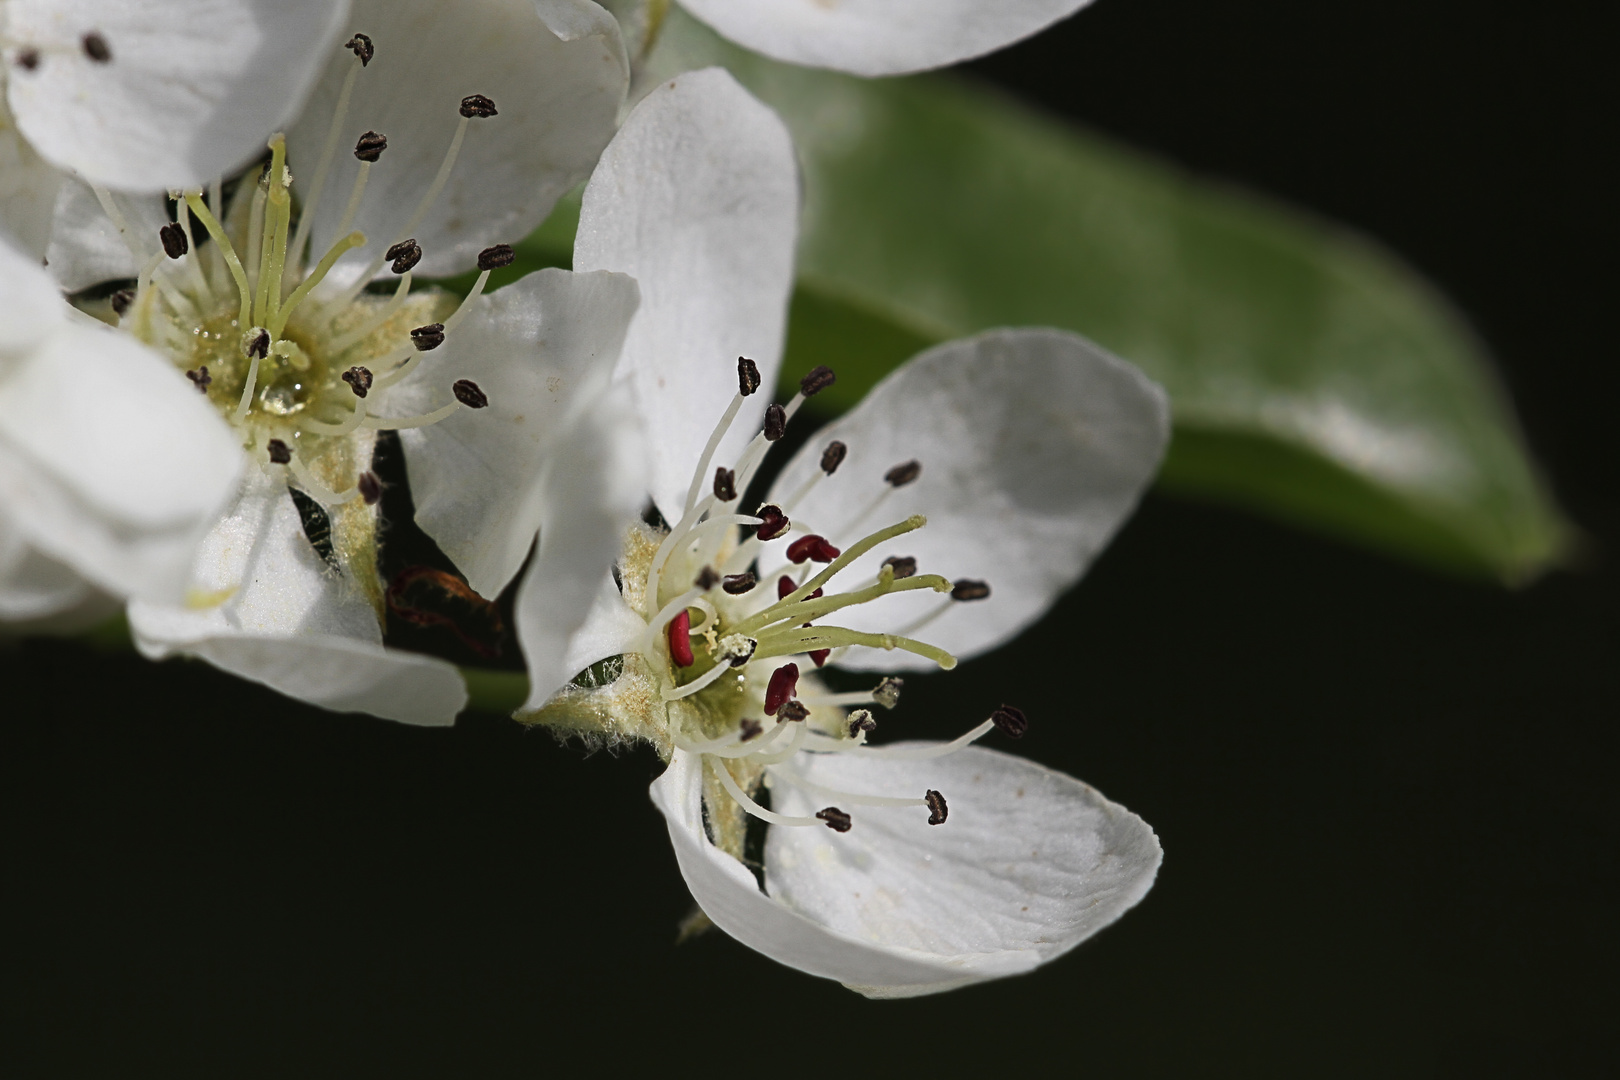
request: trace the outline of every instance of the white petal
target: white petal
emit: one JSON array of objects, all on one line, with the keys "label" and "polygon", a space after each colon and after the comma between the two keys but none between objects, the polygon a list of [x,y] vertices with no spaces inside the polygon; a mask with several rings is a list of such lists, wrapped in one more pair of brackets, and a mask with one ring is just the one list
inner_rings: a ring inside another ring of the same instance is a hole
[{"label": "white petal", "polygon": [[63,175],[39,156],[21,135],[4,101],[0,99],[0,239],[7,237],[36,260],[45,256],[51,233],[52,210]]},{"label": "white petal", "polygon": [[[560,670],[576,675],[602,660],[634,651],[647,626],[645,619],[626,604],[611,572],[602,575],[590,610],[584,622],[569,641]],[[527,711],[545,700],[534,694],[532,686]]]},{"label": "white petal", "polygon": [[[851,831],[772,827],[766,836],[765,885],[775,900],[843,936],[930,957],[962,979],[991,978],[1058,957],[1123,915],[1150,890],[1163,856],[1157,837],[1143,820],[1075,779],[1022,758],[972,746],[953,755],[919,762],[832,754],[799,754],[792,763],[806,780],[826,788],[861,794],[920,797],[928,788],[942,791],[950,808],[946,823],[930,827],[926,808],[841,805],[853,818]],[[809,815],[839,799],[802,790],[773,776],[773,808],[784,814]],[[916,983],[874,982],[842,977],[870,996],[897,997],[949,988]]]},{"label": "white petal", "polygon": [[375,613],[358,590],[322,561],[304,535],[296,508],[282,483],[254,468],[236,504],[206,539],[194,567],[191,593],[185,606],[132,602],[128,615],[138,648],[152,659],[175,654],[198,656],[234,674],[268,685],[284,694],[337,711],[362,711],[408,723],[449,725],[466,702],[465,688],[454,666],[434,658],[383,648]]},{"label": "white petal", "polygon": [[[844,547],[876,529],[921,513],[929,525],[877,548],[846,571],[851,586],[876,575],[881,560],[891,555],[916,557],[919,572],[988,581],[993,591],[989,599],[952,604],[917,636],[964,658],[1006,642],[1035,620],[1077,580],[1126,519],[1157,470],[1169,435],[1168,402],[1162,390],[1133,367],[1073,334],[1045,329],[1012,329],[947,343],[919,355],[885,378],[854,410],[816,435],[785,468],[773,487],[772,498],[785,498],[816,471],[822,451],[833,438],[848,444],[847,459],[790,514],[796,522]],[[833,622],[860,630],[897,632],[948,602],[934,592],[910,592],[842,611]],[[907,653],[855,648],[838,662],[862,670],[927,668],[931,662]],[[915,459],[923,466],[919,480],[898,489],[887,489],[882,477],[892,466]],[[785,544],[768,547],[767,571],[779,565]],[[865,522],[859,517],[884,490],[892,491]]]},{"label": "white petal", "polygon": [[[496,597],[527,559],[542,518],[556,513],[543,503],[549,459],[575,414],[606,389],[637,302],[636,283],[625,275],[544,269],[474,302],[474,307],[441,347],[428,353],[408,383],[389,393],[386,404],[389,415],[424,414],[450,401],[451,383],[464,378],[476,382],[491,402],[484,410],[463,409],[436,425],[401,431],[418,524],[436,541],[481,596]],[[595,477],[581,476],[580,484],[595,482]]]},{"label": "white petal", "polygon": [[[34,72],[13,68],[8,88],[10,105],[24,134],[46,159],[111,189],[152,191],[198,186],[237,168],[261,152],[270,133],[297,113],[345,19],[347,4],[341,0],[8,0],[8,39],[17,46],[38,48],[42,59]],[[100,34],[112,56],[104,63],[91,60],[81,42],[88,33]]]},{"label": "white petal", "polygon": [[[47,260],[50,272],[63,290],[74,291],[111,280],[137,277],[140,266],[129,242],[118,231],[89,186],[74,176],[65,177],[57,196]],[[158,231],[169,222],[162,196],[110,195],[123,218],[137,250],[153,256],[159,249]]]},{"label": "white petal", "polygon": [[633,275],[642,287],[642,307],[633,323],[619,370],[630,379],[645,423],[653,462],[652,496],[668,520],[677,521],[704,443],[737,389],[737,356],[754,358],[764,379],[761,391],[750,398],[715,460],[731,462],[757,430],[780,364],[787,304],[793,278],[793,254],[799,198],[796,165],[790,138],[777,116],[750,96],[722,69],[682,74],[645,97],[606,151],[585,192],[574,256],[575,270],[614,269]]},{"label": "white petal", "polygon": [[0,504],[0,623],[40,619],[71,609],[91,595],[92,590],[88,582],[69,568],[35,549],[20,526],[11,520]]},{"label": "white petal", "polygon": [[65,307],[50,277],[33,258],[0,237],[0,375],[5,374],[7,363],[16,361],[31,353],[66,321]]},{"label": "white petal", "polygon": [[[664,815],[683,878],[699,906],[716,925],[742,943],[790,967],[857,986],[939,986],[958,984],[972,975],[940,965],[935,957],[857,940],[814,921],[760,892],[753,874],[737,860],[713,847],[705,834],[701,810],[702,758],[677,749],[668,769],[651,787],[651,799]],[[1010,974],[1033,966],[1033,959],[998,974]]]},{"label": "white petal", "polygon": [[[419,226],[410,231],[425,252],[418,275],[448,275],[471,267],[479,250],[499,242],[516,242],[538,225],[561,195],[584,179],[613,132],[629,79],[617,23],[588,0],[462,0],[358,0],[348,26],[373,38],[376,56],[357,78],[331,173],[317,205],[311,252],[315,259],[330,246],[359,166],[351,151],[360,135],[369,130],[386,135],[389,146],[370,172],[367,193],[354,224],[370,241],[333,270],[333,281],[348,279],[398,236],[429,189],[460,122],[459,103],[476,92],[494,100],[498,116],[472,119],[451,178]],[[312,182],[344,79],[354,61],[348,52],[335,52],[309,107],[289,132],[289,162],[301,183]]]},{"label": "white petal", "polygon": [[787,62],[869,76],[894,75],[945,66],[988,53],[1036,33],[1085,6],[1087,0],[789,0],[681,0],[684,7],[726,37],[750,49]]},{"label": "white petal", "polygon": [[[639,439],[639,429],[623,388],[615,388],[574,418],[564,439],[550,452],[543,476],[538,546],[516,597],[515,620],[529,673],[530,689],[525,710],[536,708],[591,661],[576,665],[574,640],[592,614],[626,528],[644,501],[646,486],[645,454]],[[599,625],[590,627],[593,635],[602,633]]]}]

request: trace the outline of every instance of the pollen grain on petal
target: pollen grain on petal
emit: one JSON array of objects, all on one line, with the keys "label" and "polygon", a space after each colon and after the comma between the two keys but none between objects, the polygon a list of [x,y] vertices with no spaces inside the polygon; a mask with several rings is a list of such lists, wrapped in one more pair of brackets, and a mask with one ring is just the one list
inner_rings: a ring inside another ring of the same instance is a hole
[{"label": "pollen grain on petal", "polygon": [[91,61],[101,64],[109,63],[112,59],[112,53],[104,36],[95,30],[84,34],[81,39],[81,46],[84,53]]}]

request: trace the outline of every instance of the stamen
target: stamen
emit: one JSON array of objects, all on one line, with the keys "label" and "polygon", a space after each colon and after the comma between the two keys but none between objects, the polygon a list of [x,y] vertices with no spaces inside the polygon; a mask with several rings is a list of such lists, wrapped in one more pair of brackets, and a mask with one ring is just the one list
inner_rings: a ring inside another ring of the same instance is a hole
[{"label": "stamen", "polygon": [[968,579],[961,579],[956,581],[951,592],[951,599],[961,602],[979,600],[987,598],[991,595],[990,587],[987,582]]},{"label": "stamen", "polygon": [[216,217],[202,200],[200,192],[190,192],[185,195],[186,207],[201,221],[222,254],[238,289],[240,299],[239,326],[248,326],[251,322],[252,292],[242,264],[232,244]]},{"label": "stamen", "polygon": [[1028,722],[1023,710],[1010,705],[1003,704],[993,712],[989,721],[1006,736],[1016,739],[1020,738],[1028,731]]},{"label": "stamen", "polygon": [[768,541],[776,538],[788,531],[791,523],[778,506],[767,504],[758,510],[757,515],[762,521],[755,534],[755,538],[762,541]]},{"label": "stamen", "polygon": [[340,376],[342,380],[350,385],[353,392],[357,397],[364,398],[369,393],[373,380],[372,373],[366,368],[362,366],[355,366],[350,368]]},{"label": "stamen", "polygon": [[978,740],[996,727],[992,720],[987,720],[951,742],[924,747],[852,746],[848,742],[811,732],[811,738],[822,744],[825,749],[860,756],[874,756],[897,760],[926,760],[949,755]]},{"label": "stamen", "polygon": [[828,583],[835,575],[872,548],[895,537],[926,526],[927,520],[923,515],[913,515],[903,521],[868,535],[843,552],[824,570],[813,577],[787,599],[793,603],[803,599],[816,589]]},{"label": "stamen", "polygon": [[739,355],[738,362],[739,395],[744,397],[752,395],[760,387],[761,377],[756,364],[753,360]]},{"label": "stamen", "polygon": [[836,380],[836,375],[830,367],[824,366],[816,366],[800,380],[800,390],[804,397],[808,398],[833,385]]},{"label": "stamen", "polygon": [[342,236],[349,232],[364,196],[365,191],[368,184],[371,162],[362,159],[352,183],[350,195],[338,225],[332,234]]},{"label": "stamen", "polygon": [[261,327],[246,332],[244,343],[245,354],[250,358],[250,364],[241,396],[233,415],[233,420],[239,424],[250,410],[261,360],[268,355],[270,336],[269,331]]},{"label": "stamen", "polygon": [[145,252],[137,244],[129,229],[126,219],[114,201],[111,192],[98,184],[92,188],[104,212],[115,227],[137,262],[145,258]]},{"label": "stamen", "polygon": [[912,483],[920,476],[921,464],[916,460],[912,460],[891,468],[884,476],[884,480],[893,488],[898,488]]},{"label": "stamen", "polygon": [[930,789],[925,793],[925,802],[930,812],[930,816],[928,820],[928,825],[939,825],[946,822],[948,815],[948,806],[942,794],[938,790]]},{"label": "stamen", "polygon": [[279,131],[268,142],[272,155],[267,192],[267,203],[259,261],[259,270],[254,309],[257,320],[266,324],[271,322],[274,308],[281,300],[281,282],[285,259],[286,224],[290,219],[290,197],[287,190],[289,176],[285,165],[286,157],[285,137]]},{"label": "stamen", "polygon": [[[752,389],[739,392],[728,405],[710,436],[699,459],[683,510],[683,518],[690,513],[696,505],[703,480],[718,446],[734,420],[746,396],[751,393]],[[739,357],[739,384],[748,385],[743,365],[747,365],[752,369],[752,362]],[[720,497],[719,487],[720,481],[717,474],[715,482],[716,498]],[[757,386],[759,376],[756,368],[753,372],[753,385]],[[732,491],[735,491],[735,474],[732,474]],[[722,497],[722,501],[731,501]]]},{"label": "stamen", "polygon": [[[268,163],[255,187],[250,209],[246,258],[244,264],[256,300],[261,269],[265,211],[268,197]],[[244,323],[251,322],[251,316]]]},{"label": "stamen", "polygon": [[718,664],[691,682],[679,687],[666,686],[661,692],[662,699],[666,701],[678,700],[699,692],[734,670],[730,665]]},{"label": "stamen", "polygon": [[[374,46],[366,35],[356,34],[343,46],[354,52],[359,64],[351,65],[347,73],[335,106],[325,142],[301,211],[299,224],[291,249],[296,260],[301,262],[304,250],[315,220],[315,210],[322,195],[348,109],[353,88],[359,71],[368,64],[374,53]],[[346,227],[335,232],[342,233],[347,231]]]},{"label": "stamen", "polygon": [[752,590],[757,583],[756,575],[750,571],[741,574],[725,576],[722,582],[722,590],[730,595],[742,595]]},{"label": "stamen", "polygon": [[374,163],[378,161],[388,145],[387,137],[381,133],[368,130],[358,138],[353,152],[356,159],[364,163]]},{"label": "stamen", "polygon": [[670,658],[675,665],[682,668],[692,666],[695,660],[690,641],[690,617],[688,611],[683,609],[675,615],[666,628],[666,634]]},{"label": "stamen", "polygon": [[327,274],[339,258],[348,251],[365,244],[366,239],[363,233],[356,231],[350,233],[332,247],[321,260],[316,267],[290,295],[284,304],[279,304],[271,325],[272,333],[279,337],[290,315]]},{"label": "stamen", "polygon": [[386,250],[384,259],[392,261],[391,271],[397,275],[406,273],[415,267],[422,257],[422,250],[414,237],[395,244]]},{"label": "stamen", "polygon": [[709,760],[709,764],[722,786],[737,804],[750,815],[775,825],[804,827],[821,824],[824,819],[796,817],[779,814],[761,807],[744,793],[724,763]]},{"label": "stamen", "polygon": [[462,99],[460,106],[460,112],[463,118],[488,118],[498,115],[494,102],[489,98],[480,94],[473,94]]},{"label": "stamen", "polygon": [[842,811],[835,807],[828,807],[814,814],[816,818],[825,822],[828,828],[840,833],[845,833],[851,830],[852,824],[850,816]]},{"label": "stamen", "polygon": [[511,246],[504,244],[497,244],[481,251],[477,257],[476,266],[481,271],[487,271],[508,266],[514,262],[516,258],[515,252]]},{"label": "stamen", "polygon": [[178,223],[171,222],[161,227],[159,231],[160,240],[164,251],[168,258],[172,260],[177,260],[186,254],[189,249],[189,243],[185,232]]},{"label": "stamen", "polygon": [[716,469],[713,485],[713,493],[716,499],[722,503],[730,502],[737,498],[737,493],[735,487],[735,472],[722,466]]},{"label": "stamen", "polygon": [[801,564],[808,560],[823,564],[831,562],[839,556],[841,550],[829,543],[824,537],[814,534],[810,534],[791,542],[786,551],[787,557],[793,564]]},{"label": "stamen", "polygon": [[765,440],[772,442],[778,441],[784,437],[787,419],[785,411],[782,406],[774,403],[767,406],[764,420],[763,433]]},{"label": "stamen", "polygon": [[292,455],[290,449],[283,440],[276,438],[271,438],[266,446],[269,459],[273,464],[286,465],[292,461]]},{"label": "stamen", "polygon": [[795,695],[799,673],[797,664],[789,663],[778,668],[771,674],[764,699],[764,712],[768,715],[775,715],[783,704]]},{"label": "stamen", "polygon": [[410,333],[411,342],[417,351],[422,352],[430,351],[443,344],[445,339],[444,324],[440,323],[432,323],[412,329]]},{"label": "stamen", "polygon": [[188,206],[183,202],[183,195],[170,195],[178,203],[176,224],[180,226],[186,251],[191,253],[192,257],[186,261],[185,266],[196,295],[206,301],[212,299],[212,292],[203,273],[200,257],[191,225],[191,217]]},{"label": "stamen", "polygon": [[102,64],[109,63],[112,58],[112,53],[105,39],[101,33],[94,31],[84,34],[80,41],[84,54],[93,62]]},{"label": "stamen", "polygon": [[[367,416],[359,422],[368,429],[387,431],[409,429],[430,426],[444,420],[462,407],[462,403],[457,400],[429,413],[411,417],[391,418]],[[364,403],[357,399],[357,412],[364,408]]]}]

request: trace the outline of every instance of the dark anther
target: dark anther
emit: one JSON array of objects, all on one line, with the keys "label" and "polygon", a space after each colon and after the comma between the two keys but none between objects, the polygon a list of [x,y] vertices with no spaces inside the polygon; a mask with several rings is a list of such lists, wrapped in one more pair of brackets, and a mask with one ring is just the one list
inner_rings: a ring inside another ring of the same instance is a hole
[{"label": "dark anther", "polygon": [[891,676],[883,678],[872,692],[872,697],[875,703],[887,710],[893,710],[898,704],[903,684],[903,679]]},{"label": "dark anther", "polygon": [[741,742],[747,742],[759,736],[764,730],[761,721],[745,718],[740,722]]},{"label": "dark anther", "polygon": [[766,504],[757,511],[757,516],[763,520],[757,529],[756,538],[762,541],[772,540],[784,534],[790,528],[791,522],[779,507],[773,504]]},{"label": "dark anther", "polygon": [[786,554],[789,560],[796,564],[801,564],[808,559],[820,563],[830,563],[841,554],[840,549],[832,545],[823,537],[811,533],[794,541],[788,546]]},{"label": "dark anther", "polygon": [[823,365],[815,367],[800,380],[800,391],[806,398],[811,397],[834,384],[836,378],[835,374],[831,368]]},{"label": "dark anther", "polygon": [[379,160],[382,153],[388,146],[386,135],[373,131],[368,131],[359,137],[355,146],[354,155],[360,161],[373,163]]},{"label": "dark anther", "polygon": [[40,62],[40,54],[38,50],[33,48],[26,48],[17,54],[16,59],[17,65],[28,72],[36,70]]},{"label": "dark anther", "polygon": [[763,431],[765,439],[773,442],[779,440],[784,436],[787,417],[784,409],[780,404],[772,403],[766,408]]},{"label": "dark anther", "polygon": [[850,816],[842,811],[835,807],[828,807],[814,814],[816,818],[825,822],[829,828],[840,833],[848,832],[852,824]]},{"label": "dark anther", "polygon": [[712,567],[705,565],[694,580],[694,587],[707,591],[713,588],[720,581],[720,577]]},{"label": "dark anther", "polygon": [[1015,739],[1023,737],[1028,728],[1028,721],[1023,711],[1013,706],[1003,704],[991,714],[990,719],[1001,733]]},{"label": "dark anther", "polygon": [[397,276],[414,268],[422,258],[422,250],[415,239],[410,238],[393,245],[385,253],[385,258],[392,261],[391,270]]},{"label": "dark anther", "polygon": [[292,455],[290,449],[284,441],[279,439],[270,439],[267,444],[267,448],[269,459],[272,463],[283,465],[290,463]]},{"label": "dark anther", "polygon": [[824,665],[830,655],[831,649],[811,650],[808,655],[818,669]]},{"label": "dark anther", "polygon": [[723,579],[722,586],[723,591],[730,595],[742,595],[752,590],[758,582],[753,572],[748,571],[743,573],[734,575],[728,575]]},{"label": "dark anther", "polygon": [[988,598],[992,592],[987,582],[967,579],[962,579],[955,582],[950,595],[954,601],[970,601]]},{"label": "dark anther", "polygon": [[159,231],[161,243],[165,253],[170,259],[179,259],[189,251],[189,242],[185,231],[178,223],[172,222],[162,226]]},{"label": "dark anther", "polygon": [[832,475],[843,461],[847,453],[847,445],[841,441],[834,440],[828,445],[823,454],[820,463],[820,467],[825,474]]},{"label": "dark anther", "polygon": [[356,366],[350,368],[341,375],[342,380],[350,385],[353,392],[356,396],[362,398],[366,397],[373,382],[373,376],[370,370],[362,366]]},{"label": "dark anther", "polygon": [[737,499],[737,493],[735,487],[735,475],[733,471],[722,466],[716,469],[713,485],[713,493],[720,502],[729,502]]},{"label": "dark anther", "polygon": [[367,35],[356,33],[344,46],[352,51],[361,62],[363,67],[368,65],[374,54],[375,50],[371,39]]},{"label": "dark anther", "polygon": [[357,488],[366,505],[376,505],[382,497],[382,485],[380,480],[372,471],[367,471],[360,474],[357,481]]},{"label": "dark anther", "polygon": [[504,244],[497,244],[481,251],[477,258],[477,268],[482,271],[505,267],[511,265],[517,257],[511,246]]},{"label": "dark anther", "polygon": [[743,396],[750,396],[760,387],[761,377],[755,362],[747,357],[738,356],[738,367],[739,393]]},{"label": "dark anther", "polygon": [[939,791],[931,789],[926,792],[924,800],[931,813],[927,824],[938,825],[945,823],[948,816],[948,807],[945,799]]},{"label": "dark anther", "polygon": [[480,94],[474,94],[462,99],[460,106],[460,114],[464,117],[471,118],[475,117],[486,118],[497,115],[495,104],[490,98]]},{"label": "dark anther", "polygon": [[441,345],[445,339],[444,327],[442,323],[434,323],[411,329],[410,336],[413,344],[418,351],[430,351]]},{"label": "dark anther", "polygon": [[262,359],[267,356],[271,343],[271,337],[268,330],[261,327],[253,331],[245,344],[245,354],[249,359],[256,358]]},{"label": "dark anther", "polygon": [[858,709],[848,715],[848,733],[850,738],[857,738],[860,732],[869,734],[876,730],[876,724],[869,710]]},{"label": "dark anther", "polygon": [[893,568],[893,577],[897,580],[908,578],[915,575],[917,568],[917,563],[915,557],[890,556],[883,561],[882,566],[887,566]]},{"label": "dark anther", "polygon": [[776,669],[769,678],[764,701],[764,712],[768,715],[776,715],[781,706],[792,698],[796,692],[799,670],[796,664],[790,662]]},{"label": "dark anther", "polygon": [[489,403],[488,398],[476,383],[467,379],[456,380],[452,387],[452,393],[459,402],[468,408],[479,409],[487,407]]},{"label": "dark anther", "polygon": [[895,466],[886,473],[884,479],[893,487],[898,488],[906,485],[916,480],[920,474],[921,470],[920,462],[912,460],[905,463]]},{"label": "dark anther", "polygon": [[790,700],[782,704],[777,713],[779,720],[790,722],[805,720],[809,715],[809,708],[797,701]]},{"label": "dark anther", "polygon": [[187,378],[192,381],[198,391],[206,394],[212,378],[206,365],[185,372]]},{"label": "dark anther", "polygon": [[81,44],[85,55],[95,63],[108,63],[112,58],[112,54],[105,38],[98,32],[93,31],[82,35]]},{"label": "dark anther", "polygon": [[126,313],[136,297],[136,290],[128,288],[124,288],[112,293],[109,300],[114,313],[120,316]]}]

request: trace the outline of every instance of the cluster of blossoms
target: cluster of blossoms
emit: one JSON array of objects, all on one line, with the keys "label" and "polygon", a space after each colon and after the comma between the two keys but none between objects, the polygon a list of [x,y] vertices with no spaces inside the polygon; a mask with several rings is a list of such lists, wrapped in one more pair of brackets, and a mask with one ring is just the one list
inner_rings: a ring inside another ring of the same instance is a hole
[{"label": "cluster of blossoms", "polygon": [[[804,403],[837,378],[817,367],[787,404],[767,403],[780,363],[800,201],[793,147],[780,121],[719,69],[686,73],[652,91],[619,123],[630,71],[618,23],[589,0],[443,5],[421,0],[328,5],[218,4],[244,16],[242,53],[269,61],[190,73],[212,102],[184,137],[121,149],[74,112],[122,87],[168,92],[150,26],[109,18],[72,26],[28,0],[7,0],[4,38],[14,155],[38,182],[0,189],[0,302],[0,616],[22,620],[70,611],[94,594],[125,598],[136,643],[152,657],[184,652],[327,708],[447,724],[466,702],[454,665],[384,644],[378,555],[380,482],[370,466],[379,431],[399,431],[418,523],[482,597],[514,585],[516,627],[531,685],[520,719],[597,741],[649,743],[669,764],[652,788],[692,894],[715,924],[771,957],[881,997],[926,993],[1031,969],[1116,919],[1151,887],[1162,853],[1146,823],[1078,781],[973,742],[994,731],[1017,739],[1030,721],[1009,702],[953,742],[868,743],[909,671],[946,668],[1016,637],[1073,584],[1131,511],[1161,458],[1169,429],[1164,395],[1136,370],[1070,333],[998,330],[918,355],[784,464],[761,502],[745,512],[751,485]],[[947,62],[1033,31],[1079,3],[1011,3],[1008,21],[872,0],[838,6],[852,19],[950,28],[871,61],[833,35],[799,60],[898,70]],[[541,270],[486,294],[489,279],[563,191],[588,175],[571,271]],[[698,16],[769,53],[819,5],[686,2]],[[818,674],[825,665],[874,675],[871,690],[835,694]],[[477,268],[463,298],[413,281]]]}]

